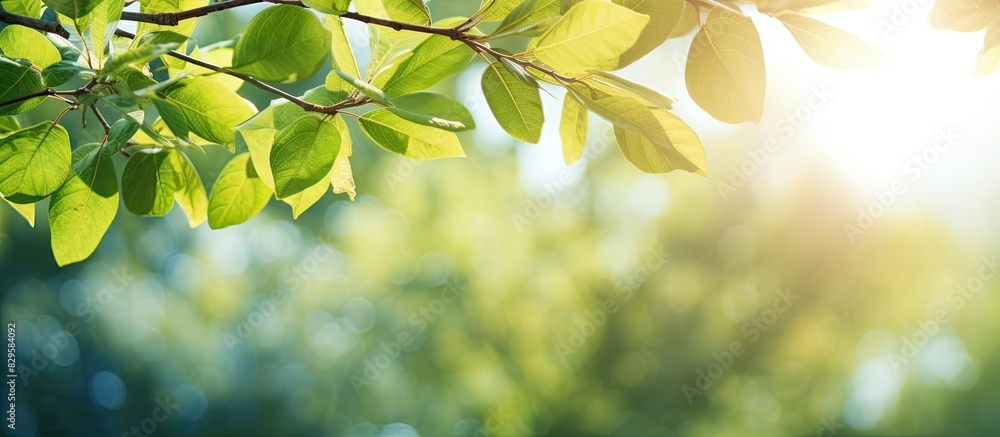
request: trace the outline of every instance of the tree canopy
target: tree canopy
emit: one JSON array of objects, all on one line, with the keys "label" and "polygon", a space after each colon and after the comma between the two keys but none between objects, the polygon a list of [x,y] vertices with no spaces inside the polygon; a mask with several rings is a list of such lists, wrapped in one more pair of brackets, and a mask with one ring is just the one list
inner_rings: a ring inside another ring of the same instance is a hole
[{"label": "tree canopy", "polygon": [[[296,218],[328,191],[356,195],[350,159],[354,145],[347,123],[356,123],[371,142],[391,153],[418,160],[466,156],[457,133],[476,128],[470,111],[453,97],[427,91],[476,60],[487,63],[481,80],[483,96],[500,126],[516,140],[537,144],[544,124],[543,101],[563,97],[559,131],[567,165],[583,155],[591,113],[611,123],[623,156],[642,172],[663,173],[679,170],[705,175],[708,169],[705,151],[697,133],[672,112],[673,98],[613,73],[642,59],[670,38],[696,33],[687,54],[685,81],[692,100],[713,117],[727,123],[760,122],[764,107],[766,72],[762,44],[754,23],[739,4],[723,0],[485,0],[466,17],[433,17],[422,0],[226,0],[139,1],[139,12],[127,12],[128,0],[3,0],[0,22],[9,23],[0,34],[0,192],[9,205],[34,224],[36,203],[47,197],[53,255],[60,266],[83,260],[92,254],[123,203],[128,212],[142,216],[164,216],[177,203],[193,228],[207,221],[213,230],[241,223],[258,213],[273,197],[291,206]],[[843,0],[757,0],[756,12],[778,20],[816,63],[835,68],[889,68],[889,61],[869,43],[816,19],[815,14],[853,7],[857,3]],[[966,31],[988,29],[978,70],[992,73],[1000,58],[995,20],[988,7],[957,1],[937,1],[930,21],[937,27]],[[232,39],[205,46],[190,38],[200,16],[256,3],[269,3]],[[223,147],[234,156],[208,188],[189,156],[211,147]],[[60,121],[69,111],[80,111],[104,132],[102,141],[76,145]],[[345,21],[365,23],[370,31],[367,65],[359,65],[345,31]],[[22,127],[17,115],[31,110],[47,99],[62,101],[66,107],[53,120]],[[324,85],[295,96],[280,85],[303,80],[325,69],[330,64]],[[267,108],[258,108],[237,93],[246,83],[276,96]],[[137,22],[135,33],[123,30],[122,22]]]}]

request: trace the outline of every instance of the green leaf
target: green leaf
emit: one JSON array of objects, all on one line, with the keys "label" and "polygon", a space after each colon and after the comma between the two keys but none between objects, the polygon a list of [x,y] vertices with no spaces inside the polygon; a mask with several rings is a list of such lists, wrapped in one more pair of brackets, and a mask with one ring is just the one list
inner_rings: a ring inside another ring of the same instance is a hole
[{"label": "green leaf", "polygon": [[72,61],[61,60],[50,65],[43,70],[41,74],[43,81],[46,86],[53,87],[61,85],[76,77],[84,72],[89,72],[90,77],[94,77],[92,71],[76,62]]},{"label": "green leaf", "polygon": [[425,25],[431,24],[431,19],[430,14],[422,0],[382,0],[382,4],[389,19],[395,21],[414,24]]},{"label": "green leaf", "polygon": [[266,206],[271,195],[271,190],[261,180],[254,169],[250,159],[250,153],[243,153],[235,156],[222,170],[209,195],[208,216],[209,226],[213,229],[220,229],[242,223],[258,213]]},{"label": "green leaf", "polygon": [[[239,127],[238,131],[249,149],[254,167],[262,182],[273,191],[274,185],[270,162],[270,156],[275,136],[279,130],[283,129],[306,114],[299,106],[285,102],[267,108],[252,119]],[[331,119],[341,136],[340,150],[330,174],[330,179],[333,183],[335,193],[344,192],[354,193],[354,184],[348,159],[351,153],[351,144],[350,135],[342,116],[338,115]],[[280,199],[283,202],[290,205],[296,218],[318,200],[326,190],[328,180],[323,180],[299,193]],[[308,91],[305,97],[307,101],[317,100]]]},{"label": "green leaf", "polygon": [[475,123],[470,112],[458,102],[439,94],[423,92],[401,96],[395,99],[395,107],[387,110],[409,121],[454,132],[469,130],[475,128]]},{"label": "green leaf", "polygon": [[0,32],[0,49],[5,57],[13,59],[21,58],[29,61],[41,69],[45,68],[61,60],[61,55],[54,45],[41,33],[32,29],[18,25],[9,25]]},{"label": "green leaf", "polygon": [[540,140],[544,116],[539,90],[520,81],[497,61],[487,67],[483,75],[481,83],[486,100],[491,110],[501,127],[516,139],[531,143],[536,143]]},{"label": "green leaf", "polygon": [[[6,102],[44,90],[40,73],[28,65],[4,58],[0,58],[0,102]],[[44,101],[45,97],[39,97],[0,107],[0,115],[9,115],[18,114],[31,109]]]},{"label": "green leaf", "polygon": [[133,48],[116,55],[107,62],[98,75],[98,80],[104,79],[130,66],[136,65],[140,66],[178,47],[179,43],[165,43],[163,44],[148,44]]},{"label": "green leaf", "polygon": [[96,66],[103,65],[108,49],[124,8],[124,0],[101,0],[91,14],[90,32],[91,50],[97,60]]},{"label": "green leaf", "polygon": [[4,10],[17,15],[25,16],[31,18],[41,18],[41,0],[1,0],[0,5]]},{"label": "green leaf", "polygon": [[573,164],[581,158],[585,147],[588,131],[588,112],[571,93],[567,93],[564,99],[564,103],[561,116],[560,131],[564,160],[567,165]]},{"label": "green leaf", "polygon": [[857,68],[886,69],[891,68],[891,62],[877,49],[867,42],[844,31],[817,20],[797,14],[789,13],[777,17],[792,34],[801,47],[813,60],[822,65],[833,68]]},{"label": "green leaf", "polygon": [[560,13],[559,0],[526,0],[513,8],[503,19],[496,29],[490,33],[489,38],[498,38],[511,35],[531,33],[540,29],[544,32],[558,21]]},{"label": "green leaf", "polygon": [[499,62],[504,68],[521,82],[534,88],[541,88],[537,80],[526,72],[524,67],[509,59],[500,57]]},{"label": "green leaf", "polygon": [[331,185],[333,193],[348,193],[352,202],[356,194],[352,172],[348,158],[352,154],[350,134],[342,117],[338,115],[331,120],[340,134],[340,149],[328,176],[310,187],[297,194],[281,199],[285,203],[291,206],[293,218],[297,218],[323,197]]},{"label": "green leaf", "polygon": [[102,0],[42,0],[43,3],[50,9],[71,19],[76,20],[85,16],[91,12]]},{"label": "green leaf", "polygon": [[29,225],[33,228],[35,224],[35,203],[21,204],[13,203],[5,199],[3,201],[13,209],[27,221]]},{"label": "green leaf", "polygon": [[621,127],[615,127],[615,134],[620,148],[628,161],[641,170],[648,173],[664,173],[679,169],[705,176],[707,165],[705,151],[696,133],[681,120],[667,111],[658,110],[654,113],[669,141],[654,142],[637,132],[625,129]]},{"label": "green leaf", "polygon": [[12,133],[0,139],[0,192],[7,199],[16,203],[32,203],[51,194],[65,181],[70,171],[71,155],[69,137],[64,127],[49,122],[41,123]]},{"label": "green leaf", "polygon": [[328,177],[339,150],[341,136],[333,122],[317,116],[308,115],[298,119],[286,128],[276,137],[269,157],[275,188],[276,197],[281,199],[298,193]]},{"label": "green leaf", "polygon": [[128,117],[123,117],[112,124],[111,128],[107,136],[106,143],[106,147],[113,151],[121,149],[129,139],[139,131],[141,124]]},{"label": "green leaf", "polygon": [[962,32],[972,32],[981,30],[987,27],[1000,10],[1000,2],[989,0],[936,0],[928,17],[928,21],[932,27],[939,29],[949,29]]},{"label": "green leaf", "polygon": [[[393,103],[384,91],[368,83],[357,78],[353,77],[348,74],[338,70],[334,70],[334,73],[358,90],[373,100],[384,105],[391,106]],[[329,86],[328,89],[332,89]]]},{"label": "green leaf", "polygon": [[339,15],[347,12],[351,2],[351,0],[302,0],[303,4],[322,13]]},{"label": "green leaf", "polygon": [[376,144],[386,150],[417,160],[423,160],[452,157],[465,157],[464,152],[458,139],[454,133],[418,124],[408,121],[386,109],[376,109],[360,117],[359,124],[368,137]]},{"label": "green leaf", "polygon": [[0,116],[0,135],[6,134],[20,129],[20,124],[14,116]]},{"label": "green leaf", "polygon": [[685,78],[689,94],[699,106],[715,118],[726,123],[759,122],[762,115],[766,83],[763,53],[757,31],[750,19],[721,8],[714,8],[693,40],[688,55]]},{"label": "green leaf", "polygon": [[52,194],[48,214],[51,231],[51,245],[57,264],[63,266],[86,259],[93,253],[111,224],[117,212],[119,204],[118,181],[110,153],[104,153],[107,149],[94,142],[80,147],[75,154],[84,156],[74,163],[70,176],[62,186]]},{"label": "green leaf", "polygon": [[289,5],[276,5],[260,12],[251,20],[235,48],[233,58],[233,69],[267,81],[292,81],[306,78],[317,72],[330,50],[331,38],[330,33],[313,13],[300,7]]},{"label": "green leaf", "polygon": [[142,109],[147,109],[152,99],[144,93],[159,85],[156,81],[137,67],[131,66],[120,71],[113,76],[117,81],[115,88],[117,95],[106,97],[105,99],[119,106],[130,106],[135,105]]},{"label": "green leaf", "polygon": [[619,57],[634,46],[650,19],[647,15],[637,13],[627,8],[602,0],[586,0],[575,5],[551,28],[544,34],[531,42],[529,48],[535,57],[551,67],[564,72],[584,72],[592,70],[610,70],[616,68]]},{"label": "green leaf", "polygon": [[221,145],[231,151],[235,151],[235,139],[234,128],[255,114],[254,108],[234,92],[217,81],[207,77],[198,77],[184,80],[160,93],[155,104],[172,132],[179,137],[186,136],[188,130],[210,142]]},{"label": "green leaf", "polygon": [[432,35],[417,46],[406,60],[402,62],[391,78],[382,87],[389,96],[394,97],[426,89],[440,82],[446,78],[462,70],[471,60],[474,55],[473,50],[461,41],[451,39],[441,35]]},{"label": "green leaf", "polygon": [[133,154],[126,165],[122,175],[123,200],[127,209],[135,214],[145,216],[164,216],[171,210],[175,199],[187,215],[189,224],[193,228],[205,221],[207,213],[207,196],[194,168],[187,157],[179,150],[175,148],[140,150]]},{"label": "green leaf", "polygon": [[[332,34],[330,58],[333,69],[342,71],[353,77],[362,77],[358,69],[357,64],[348,39],[346,35],[342,19],[338,16],[334,15],[327,15],[324,19],[324,24]],[[329,74],[326,82],[328,90],[335,91],[350,92],[352,88],[345,86],[347,85],[333,77],[335,87],[331,88],[331,78]]]},{"label": "green leaf", "polygon": [[597,77],[592,80],[603,83],[629,93],[646,100],[666,110],[671,110],[676,100],[666,96],[659,92],[643,85],[626,79],[611,73],[596,71],[592,71]]},{"label": "green leaf", "polygon": [[655,1],[643,0],[614,0],[614,3],[650,17],[650,21],[638,38],[634,46],[626,51],[619,59],[615,69],[621,69],[644,57],[665,42],[676,27],[682,15],[685,0],[659,0]]}]

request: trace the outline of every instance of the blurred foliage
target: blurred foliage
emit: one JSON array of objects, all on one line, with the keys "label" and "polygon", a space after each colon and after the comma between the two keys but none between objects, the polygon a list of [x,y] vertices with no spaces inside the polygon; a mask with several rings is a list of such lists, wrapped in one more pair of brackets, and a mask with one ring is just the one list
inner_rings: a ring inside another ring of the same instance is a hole
[{"label": "blurred foliage", "polygon": [[[952,291],[981,269],[984,244],[957,239],[935,216],[896,215],[883,218],[852,245],[841,228],[856,216],[841,194],[848,189],[821,162],[801,162],[796,178],[814,183],[743,189],[723,200],[711,184],[696,175],[645,176],[618,158],[607,125],[594,125],[582,162],[534,183],[519,159],[520,146],[507,136],[469,133],[468,159],[413,163],[361,142],[355,148],[357,186],[365,188],[355,202],[329,198],[291,223],[285,205],[272,202],[260,216],[241,226],[210,232],[205,225],[191,232],[180,210],[161,220],[119,215],[92,259],[58,270],[50,255],[45,219],[33,231],[9,209],[0,209],[0,284],[3,320],[17,323],[18,362],[39,372],[18,385],[18,428],[26,434],[119,435],[147,420],[160,435],[611,435],[848,435],[860,433],[983,435],[1000,433],[1000,374],[988,371],[998,365],[996,284],[990,281],[961,308],[954,304]],[[208,44],[240,30],[236,22],[253,14],[244,10],[205,18],[194,36]],[[889,362],[940,308],[952,315],[904,365],[896,369]],[[692,403],[685,394],[736,342],[745,350]],[[772,323],[754,325],[777,300],[781,289],[797,297]],[[228,158],[223,150],[196,157],[198,168],[220,170]],[[163,423],[148,421],[163,402],[179,406]],[[261,107],[270,97],[244,86],[240,93]],[[385,369],[379,368],[403,334],[409,339]],[[322,82],[322,72],[298,85],[303,91]],[[728,150],[718,167],[736,164],[739,154]],[[442,1],[444,14],[459,5]],[[533,146],[558,150],[557,143]],[[737,144],[755,143],[744,135]]]}]

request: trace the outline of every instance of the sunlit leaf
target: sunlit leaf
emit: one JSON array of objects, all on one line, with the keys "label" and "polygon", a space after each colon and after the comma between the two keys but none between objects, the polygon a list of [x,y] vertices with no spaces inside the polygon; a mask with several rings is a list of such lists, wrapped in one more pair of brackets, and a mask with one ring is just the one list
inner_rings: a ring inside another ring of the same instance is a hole
[{"label": "sunlit leaf", "polygon": [[312,12],[297,6],[287,5],[276,5],[261,11],[250,22],[235,47],[232,63],[234,70],[268,81],[291,81],[308,77],[317,72],[329,53],[331,40],[329,32]]},{"label": "sunlit leaf", "polygon": [[41,15],[41,8],[42,2],[39,0],[1,0],[0,5],[4,10],[17,15],[25,16],[31,18],[39,18]]},{"label": "sunlit leaf", "polygon": [[350,6],[351,0],[302,0],[303,4],[320,12],[328,14],[341,14],[347,11],[349,6]]},{"label": "sunlit leaf", "polygon": [[933,7],[928,18],[930,25],[939,29],[949,29],[964,32],[971,32],[981,30],[987,27],[1000,10],[1000,2],[993,0],[935,0]]},{"label": "sunlit leaf", "polygon": [[567,72],[583,72],[591,70],[610,70],[616,68],[619,57],[634,46],[650,19],[649,17],[613,3],[601,0],[585,0],[572,7],[552,28],[532,42],[529,48],[538,59],[557,70]]},{"label": "sunlit leaf", "polygon": [[255,114],[254,108],[232,91],[213,79],[204,76],[185,80],[161,93],[155,103],[165,121],[175,135],[184,136],[191,132],[206,140],[223,146],[231,151],[235,151],[235,127]]},{"label": "sunlit leaf", "polygon": [[9,25],[0,32],[0,49],[5,57],[14,59],[19,58],[26,59],[39,68],[43,69],[61,60],[61,55],[54,45],[40,32],[20,25]]},{"label": "sunlit leaf", "polygon": [[414,123],[404,119],[386,109],[378,109],[365,114],[359,119],[359,123],[364,132],[379,146],[391,152],[397,153],[409,158],[419,160],[453,157],[465,157],[464,153],[457,137],[454,133]]},{"label": "sunlit leaf", "polygon": [[510,135],[519,140],[531,143],[536,143],[540,140],[544,116],[539,90],[520,81],[498,62],[489,65],[483,73],[481,84],[487,103],[498,122]]},{"label": "sunlit leaf", "polygon": [[763,53],[757,31],[750,19],[716,7],[709,14],[700,31],[696,34],[688,54],[685,76],[688,91],[694,101],[703,109],[718,120],[729,123],[738,123],[747,121],[758,122],[762,116],[765,90],[765,70]]},{"label": "sunlit leaf", "polygon": [[340,135],[334,123],[318,116],[308,115],[298,119],[286,128],[276,137],[269,157],[271,170],[274,180],[276,198],[281,199],[296,194],[323,180],[327,180],[340,146]]},{"label": "sunlit leaf", "polygon": [[213,186],[209,195],[208,216],[209,226],[213,229],[219,229],[244,222],[261,211],[270,199],[272,191],[264,184],[256,173],[251,162],[249,153],[243,153],[237,155],[225,165]]},{"label": "sunlit leaf", "polygon": [[21,204],[13,203],[5,199],[3,199],[5,203],[17,212],[21,217],[25,219],[28,224],[33,228],[35,224],[35,203]]},{"label": "sunlit leaf", "polygon": [[91,45],[90,47],[97,61],[95,68],[100,67],[104,62],[107,49],[118,26],[119,20],[124,7],[124,0],[101,0],[91,13],[90,36]]},{"label": "sunlit leaf", "polygon": [[74,151],[74,155],[80,156],[73,165],[69,178],[52,196],[49,206],[48,217],[52,236],[51,243],[54,256],[58,265],[62,266],[83,260],[90,256],[96,248],[111,224],[118,210],[119,202],[118,180],[111,157],[110,148],[102,148],[97,142],[82,146]]},{"label": "sunlit leaf", "polygon": [[627,160],[641,170],[648,173],[664,173],[676,170],[683,170],[705,176],[707,167],[705,151],[696,133],[682,121],[674,115],[666,111],[656,110],[655,114],[667,140],[654,142],[640,133],[620,127],[615,127],[615,135],[621,149]]},{"label": "sunlit leaf", "polygon": [[6,199],[16,203],[32,203],[47,196],[59,188],[69,175],[71,162],[71,154],[68,132],[61,126],[46,121],[12,133],[0,139],[0,192]]},{"label": "sunlit leaf", "polygon": [[586,142],[588,130],[588,112],[577,100],[572,94],[568,93],[565,97],[561,116],[560,131],[564,161],[568,165],[572,164],[579,160],[583,153]]},{"label": "sunlit leaf", "polygon": [[382,88],[391,97],[407,94],[426,89],[438,83],[444,79],[462,70],[470,61],[475,54],[465,43],[439,35],[434,35],[420,43],[400,66]]},{"label": "sunlit leaf", "polygon": [[455,132],[475,129],[475,123],[470,112],[459,103],[443,95],[425,92],[403,95],[394,100],[395,107],[388,109],[395,114],[409,121]]},{"label": "sunlit leaf", "polygon": [[[390,106],[393,104],[391,100],[382,89],[380,89],[360,79],[353,77],[348,74],[338,70],[333,72],[344,81],[348,83],[376,102]],[[328,89],[335,89],[339,87],[333,86],[335,87],[328,87]]]},{"label": "sunlit leaf", "polygon": [[[0,57],[0,102],[7,102],[44,90],[41,75],[38,71],[22,63]],[[0,115],[10,115],[22,113],[40,104],[46,98],[38,97],[11,104],[0,106]]]},{"label": "sunlit leaf", "polygon": [[189,225],[194,228],[207,219],[207,195],[196,171],[190,161],[178,148],[142,150],[138,151],[131,156],[122,174],[122,193],[124,204],[128,210],[138,215],[149,216],[162,216],[168,214],[176,200],[188,217]]},{"label": "sunlit leaf", "polygon": [[817,20],[797,14],[790,13],[777,16],[783,25],[792,33],[798,43],[809,56],[819,64],[833,68],[862,68],[885,69],[891,66],[890,61],[877,49],[865,41],[846,32]]}]

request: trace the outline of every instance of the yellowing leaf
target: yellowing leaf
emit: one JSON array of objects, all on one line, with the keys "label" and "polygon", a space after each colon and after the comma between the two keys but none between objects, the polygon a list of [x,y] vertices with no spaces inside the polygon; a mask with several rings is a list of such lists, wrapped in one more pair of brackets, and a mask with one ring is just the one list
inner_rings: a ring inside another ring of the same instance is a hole
[{"label": "yellowing leaf", "polygon": [[989,75],[995,72],[1000,65],[1000,16],[997,16],[988,28],[985,34],[983,46],[977,58],[974,73],[976,75]]},{"label": "yellowing leaf", "polygon": [[797,14],[785,14],[777,17],[792,34],[801,47],[813,60],[822,65],[833,68],[861,68],[884,69],[889,68],[891,63],[881,52],[870,44],[844,31],[817,20]]},{"label": "yellowing leaf", "polygon": [[660,110],[654,112],[657,120],[663,130],[668,141],[654,142],[637,132],[619,127],[615,127],[615,135],[621,149],[627,160],[641,170],[648,173],[664,173],[676,170],[683,170],[705,176],[707,165],[705,151],[695,132],[676,116],[666,111]]},{"label": "yellowing leaf", "polygon": [[627,8],[601,0],[586,0],[572,7],[552,28],[532,42],[529,48],[538,59],[557,70],[565,72],[585,72],[591,70],[611,70],[616,68],[619,57],[634,46],[650,19],[647,15],[637,13]]},{"label": "yellowing leaf", "polygon": [[758,122],[762,115],[766,83],[763,53],[757,31],[750,19],[721,8],[715,8],[709,14],[705,22],[693,40],[689,51],[685,74],[686,84],[690,95],[697,104],[716,119],[729,123],[738,123],[747,121]]},{"label": "yellowing leaf", "polygon": [[562,143],[564,161],[568,165],[572,164],[579,160],[583,153],[587,137],[588,129],[588,112],[576,99],[572,94],[568,93],[564,99],[560,128],[560,135]]},{"label": "yellowing leaf", "polygon": [[964,32],[970,32],[980,30],[988,26],[1000,9],[1000,1],[996,0],[935,0],[934,5],[928,18],[931,26],[940,29],[949,29]]},{"label": "yellowing leaf", "polygon": [[686,5],[686,0],[614,0],[615,3],[650,17],[650,21],[640,35],[634,46],[626,51],[620,58],[615,69],[621,69],[644,57],[662,44],[671,34],[677,26],[682,14],[682,8]]},{"label": "yellowing leaf", "polygon": [[615,125],[616,135],[627,158],[640,169],[647,172],[664,172],[676,169],[681,169],[701,174],[705,173],[704,154],[696,135],[677,117],[665,110],[636,95],[597,81],[588,80],[582,83],[574,84],[567,88],[588,109]]}]

